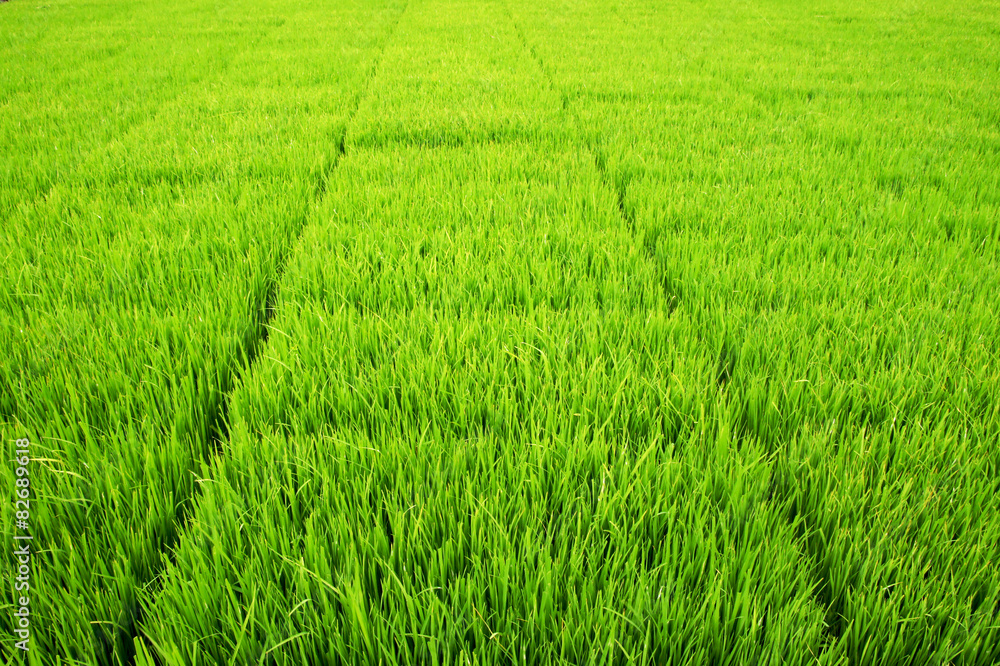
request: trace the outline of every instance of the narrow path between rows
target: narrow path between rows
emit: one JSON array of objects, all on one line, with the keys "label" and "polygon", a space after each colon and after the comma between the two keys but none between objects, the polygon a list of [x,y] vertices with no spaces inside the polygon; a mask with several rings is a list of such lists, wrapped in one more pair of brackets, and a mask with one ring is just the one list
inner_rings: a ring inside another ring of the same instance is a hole
[{"label": "narrow path between rows", "polygon": [[[504,7],[525,49],[531,56],[546,79],[548,85],[562,100],[563,108],[568,111],[575,122],[583,143],[594,159],[594,163],[604,185],[614,196],[620,217],[636,242],[641,242],[646,253],[653,261],[659,262],[649,246],[640,236],[641,230],[634,210],[629,208],[626,201],[627,185],[617,182],[608,171],[607,158],[603,148],[587,137],[583,129],[582,119],[569,98],[567,91],[559,87],[551,71],[518,24],[508,3],[504,1]],[[843,632],[844,617],[832,617],[835,603],[822,579],[818,577],[817,564],[821,554],[814,551],[808,541],[796,545],[798,552],[814,583],[813,599],[822,610],[827,619],[822,629],[826,639],[819,654],[836,644]],[[719,359],[718,384],[720,393],[724,392],[732,370],[729,366],[732,360],[725,346]],[[669,314],[673,314],[678,304],[679,294],[668,285],[664,276],[663,284],[669,303]],[[781,514],[794,529],[795,524],[788,520],[788,513],[783,511]],[[805,525],[804,533],[815,529],[815,525]],[[727,397],[722,395],[723,402],[727,401]],[[661,264],[660,273],[664,270]]]},{"label": "narrow path between rows", "polygon": [[[210,462],[221,453],[222,445],[229,435],[229,407],[231,396],[243,379],[251,374],[260,352],[266,347],[269,338],[270,324],[275,314],[283,275],[290,259],[294,256],[302,235],[309,223],[310,211],[307,207],[294,237],[277,263],[277,271],[262,303],[256,310],[257,319],[253,338],[248,346],[246,358],[232,378],[230,389],[222,399],[218,408],[210,420],[211,441],[210,446],[212,452]],[[318,176],[310,203],[317,203],[324,197],[329,179],[346,154],[346,135],[363,100],[370,94],[371,88],[387,46],[392,41],[401,18],[408,8],[408,2],[400,9],[372,61],[364,87],[356,94],[339,135],[335,137],[335,151]],[[161,551],[169,562],[174,563],[174,547],[180,539],[198,504],[200,484],[195,484],[193,494],[178,513],[180,526],[174,533],[176,537],[162,544]],[[148,644],[141,630],[142,608],[137,603],[132,620],[130,640],[124,642],[126,646],[131,646],[134,639],[140,637]],[[136,662],[136,655],[133,651],[126,655],[124,663],[133,666]],[[162,573],[162,569],[151,573],[151,584]]]}]

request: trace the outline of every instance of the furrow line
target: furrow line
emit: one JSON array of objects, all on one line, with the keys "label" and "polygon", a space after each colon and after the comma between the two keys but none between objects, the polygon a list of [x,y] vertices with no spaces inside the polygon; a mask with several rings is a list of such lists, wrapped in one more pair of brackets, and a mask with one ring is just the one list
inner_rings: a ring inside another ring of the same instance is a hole
[{"label": "furrow line", "polygon": [[[103,664],[114,664],[119,663],[134,664],[135,656],[132,647],[141,615],[141,609],[135,598],[130,605],[120,609],[116,635],[110,641],[102,639],[103,634],[94,632],[98,644],[96,648],[99,662]],[[197,83],[188,83],[177,90],[175,94],[162,101],[150,115],[133,119],[126,123],[114,137],[123,138],[138,128],[155,121],[162,116],[164,107],[195,87]],[[209,434],[227,430],[220,426],[219,412],[226,408],[222,407],[215,410],[215,414],[209,418]],[[219,71],[224,74],[244,51],[232,51],[228,55]],[[277,26],[270,26],[253,41],[247,51],[253,48],[275,30]],[[176,539],[176,534],[166,534],[159,551],[168,550]],[[49,178],[43,194],[36,201],[45,199],[50,195],[56,180]],[[247,346],[249,358],[256,356],[256,348],[252,340]],[[124,649],[124,660],[116,662],[115,648]],[[160,571],[155,569],[147,572],[149,581],[155,580]],[[211,434],[210,449],[218,449],[218,438]],[[201,182],[208,179],[196,175],[193,182]],[[73,168],[79,169],[82,162]]]},{"label": "furrow line", "polygon": [[[582,119],[566,91],[558,87],[551,71],[516,21],[509,5],[505,2],[504,7],[525,49],[531,54],[552,90],[560,96],[564,109],[568,111],[576,124],[576,130],[594,159],[594,163],[603,183],[613,194],[621,219],[637,242],[641,242],[646,255],[658,265],[663,282],[664,293],[668,300],[669,315],[673,314],[679,303],[680,291],[669,282],[665,267],[656,253],[655,243],[658,232],[640,235],[636,213],[627,204],[628,181],[620,182],[611,175],[608,168],[606,154],[597,141],[585,131]],[[821,575],[821,555],[813,544],[809,529],[816,529],[814,525],[793,523],[787,511],[779,511],[793,529],[806,530],[797,547],[798,555],[816,583],[812,597],[826,618],[823,629],[825,640],[821,650],[821,654],[835,647],[844,630],[844,619],[836,610],[836,600],[829,595],[827,578]],[[718,359],[716,382],[720,393],[725,391],[733,370],[732,352],[725,346]],[[787,498],[781,496],[772,490],[772,495],[779,495],[775,499],[787,502]]]},{"label": "furrow line", "polygon": [[657,264],[661,278],[664,295],[667,301],[668,314],[672,315],[679,303],[680,293],[668,278],[665,267],[656,255],[647,238],[641,239],[635,213],[627,204],[627,183],[618,183],[611,175],[607,167],[607,158],[602,148],[584,129],[584,123],[567,92],[558,86],[551,71],[527,37],[514,17],[509,5],[505,3],[504,6],[524,49],[530,54],[545,77],[550,89],[560,97],[563,109],[569,113],[575,124],[575,129],[587,151],[591,154],[595,167],[601,178],[603,184],[613,196],[619,216],[629,232],[637,242],[641,240],[643,249],[646,255]]},{"label": "furrow line", "polygon": [[[289,261],[293,257],[308,224],[309,212],[307,208],[288,249],[277,261],[278,269],[261,305],[257,310],[257,323],[252,339],[247,346],[247,355],[232,379],[231,385],[210,420],[212,459],[220,455],[223,442],[228,438],[230,428],[229,417],[229,406],[233,392],[243,378],[249,376],[261,352],[266,346],[269,338],[270,324],[277,310],[281,282]],[[313,194],[312,203],[318,203],[326,193],[327,182],[346,154],[346,141],[347,129],[352,123],[361,103],[368,95],[386,47],[394,35],[400,20],[408,7],[408,2],[400,10],[381,47],[373,62],[364,92],[356,95],[347,118],[335,142],[336,150],[332,158],[319,174]],[[179,511],[178,527],[162,545],[161,550],[168,561],[174,562],[174,547],[179,540],[194,513],[199,498],[200,484],[196,484],[192,495]],[[142,619],[142,608],[136,603],[131,624],[131,639],[140,638],[149,644],[140,627]],[[135,666],[135,653],[131,652],[124,663],[128,666]],[[153,573],[150,580],[154,581],[163,570]],[[131,645],[131,640],[125,644]]]}]

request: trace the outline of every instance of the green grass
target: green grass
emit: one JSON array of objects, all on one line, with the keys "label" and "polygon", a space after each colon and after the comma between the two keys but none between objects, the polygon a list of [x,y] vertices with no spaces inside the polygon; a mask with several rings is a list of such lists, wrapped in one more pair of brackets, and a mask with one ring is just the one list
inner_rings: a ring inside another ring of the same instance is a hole
[{"label": "green grass", "polygon": [[[1000,662],[1000,114],[1000,7],[994,2],[692,2],[494,1],[324,2],[304,8],[276,0],[36,4],[15,0],[0,6],[0,277],[0,429],[6,442],[29,435],[33,444],[32,653],[13,651],[13,591],[0,598],[3,663],[120,664],[311,663],[988,664]],[[1,536],[13,544],[14,503],[3,502]],[[14,464],[6,464],[0,482],[13,489]]]},{"label": "green grass", "polygon": [[[36,443],[34,528],[37,539],[35,653],[90,663],[128,658],[136,630],[137,594],[163,568],[194,494],[194,475],[225,433],[224,397],[260,346],[262,327],[284,260],[305,221],[318,179],[338,157],[337,140],[367,81],[366,72],[399,11],[399,7],[343,8],[317,16],[313,12],[261,6],[252,18],[219,6],[191,8],[218,18],[179,33],[193,44],[174,44],[189,62],[177,70],[205,66],[204,78],[147,107],[147,115],[90,149],[81,146],[57,169],[35,173],[52,179],[43,196],[22,199],[6,215],[0,242],[5,286],[0,331],[6,353],[2,368],[4,433],[24,432]],[[326,38],[339,34],[353,43],[326,56],[326,64],[340,72],[335,93],[317,82],[315,57],[308,54],[320,37],[302,31],[306,25]],[[259,47],[289,48],[289,68],[260,61]],[[104,95],[122,72],[112,68],[104,78],[91,74],[89,95]],[[151,58],[128,47],[133,34],[123,27],[114,46],[150,67]],[[148,5],[135,29],[146,30],[166,17]],[[13,530],[13,505],[4,504],[4,535]],[[30,8],[13,6],[12,19],[31,20]],[[13,487],[13,468],[5,465],[2,479]],[[210,56],[220,48],[228,57],[217,63]],[[3,613],[3,630],[10,635],[10,613]],[[39,75],[52,65],[38,61]]]}]

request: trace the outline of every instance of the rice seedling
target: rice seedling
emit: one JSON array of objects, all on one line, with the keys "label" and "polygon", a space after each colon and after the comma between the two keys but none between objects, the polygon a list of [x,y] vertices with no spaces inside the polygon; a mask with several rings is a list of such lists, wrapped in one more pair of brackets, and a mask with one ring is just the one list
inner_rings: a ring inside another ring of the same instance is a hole
[{"label": "rice seedling", "polygon": [[[338,154],[337,127],[343,127],[367,81],[365,65],[373,60],[399,8],[391,5],[329,12],[325,28],[309,10],[290,17],[286,6],[276,18],[264,11],[249,27],[307,48],[303,27],[349,37],[363,27],[363,36],[326,67],[341,70],[336,92],[316,90],[314,65],[291,70],[254,64],[256,90],[216,75],[184,83],[175,104],[162,97],[149,115],[89,149],[80,146],[56,174],[41,164],[28,175],[54,178],[41,197],[21,199],[0,232],[5,286],[0,329],[4,345],[2,422],[5,436],[29,436],[37,453],[33,534],[38,541],[33,645],[38,656],[84,663],[116,663],[131,659],[139,590],[161,569],[183,523],[195,487],[193,475],[226,433],[225,398],[239,372],[257,352],[280,270],[325,173]],[[219,6],[219,43],[238,54],[229,58],[237,70],[256,60],[254,30],[236,29]],[[181,23],[175,29],[196,44],[212,28]],[[127,32],[118,31],[118,48],[131,57],[148,58],[144,51],[130,49]],[[5,541],[14,529],[12,505],[3,505]],[[96,76],[87,94],[98,95],[106,82]],[[12,616],[5,611],[1,626],[10,635]],[[13,487],[13,469],[5,466],[2,478]],[[214,92],[226,99],[221,111],[212,102]],[[14,654],[12,642],[3,644],[4,657]],[[285,94],[276,100],[274,87],[283,86]],[[196,57],[182,41],[185,57]]]},{"label": "rice seedling", "polygon": [[[34,441],[32,527],[36,537],[31,654],[1,643],[4,663],[653,663],[990,664],[999,661],[1000,427],[1000,174],[997,90],[1000,10],[995,2],[782,3],[523,0],[289,3],[285,2],[51,3],[0,5],[0,276],[0,433]],[[5,567],[0,632],[12,636],[16,600]],[[12,543],[14,506],[3,502],[1,536]],[[4,465],[0,483],[13,488],[14,466]]]},{"label": "rice seedling", "polygon": [[[771,471],[765,450],[751,441],[737,442],[722,415],[703,411],[715,388],[715,363],[698,353],[690,322],[671,317],[657,283],[633,296],[621,283],[648,258],[613,250],[625,227],[608,192],[587,205],[602,181],[589,157],[515,147],[471,150],[411,149],[392,167],[381,154],[354,153],[340,165],[285,277],[268,347],[232,399],[233,433],[160,592],[150,600],[144,631],[150,651],[172,662],[210,663],[223,658],[347,662],[518,662],[772,660],[803,661],[823,643],[823,615],[797,551],[794,526],[768,498]],[[592,245],[609,251],[609,270],[582,271],[576,297],[559,300],[555,275],[571,276]],[[516,223],[535,250],[496,254],[519,238],[481,242],[476,233]],[[569,233],[550,251],[540,238],[588,220],[607,220],[608,227]],[[446,272],[472,278],[455,285],[432,282],[436,267],[462,261]],[[380,258],[398,269],[364,281],[355,274]],[[368,189],[356,187],[362,177],[407,185],[395,198],[376,182]],[[483,283],[502,270],[511,272],[491,298],[483,298]],[[489,205],[496,217],[484,219],[476,208]]]}]

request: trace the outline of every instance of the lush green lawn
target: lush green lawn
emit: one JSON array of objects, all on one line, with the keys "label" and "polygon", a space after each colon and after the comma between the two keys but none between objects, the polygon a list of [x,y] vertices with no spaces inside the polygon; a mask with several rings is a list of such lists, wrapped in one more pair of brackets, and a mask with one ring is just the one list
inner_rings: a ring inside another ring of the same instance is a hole
[{"label": "lush green lawn", "polygon": [[[5,446],[32,439],[31,652],[14,649],[14,557],[3,555],[3,663],[282,664],[328,663],[991,664],[1000,660],[1000,6],[997,2],[645,0],[390,0],[120,2],[14,1],[0,5],[0,423]],[[14,550],[14,456],[0,468],[3,544]]]}]

